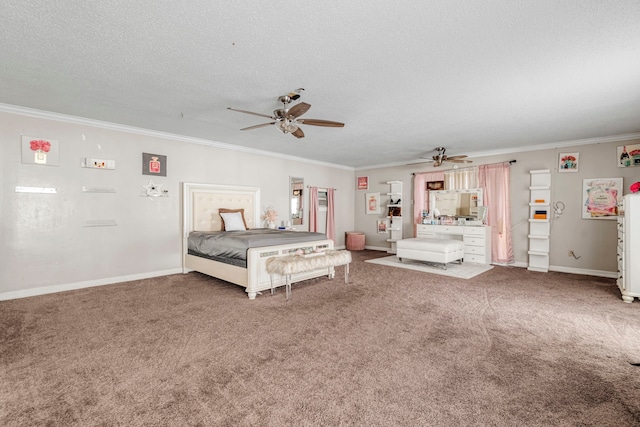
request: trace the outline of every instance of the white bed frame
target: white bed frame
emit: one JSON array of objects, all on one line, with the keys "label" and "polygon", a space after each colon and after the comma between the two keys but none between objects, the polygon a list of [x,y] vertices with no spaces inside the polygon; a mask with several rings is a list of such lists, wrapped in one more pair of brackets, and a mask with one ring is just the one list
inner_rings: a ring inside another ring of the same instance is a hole
[{"label": "white bed frame", "polygon": [[[256,295],[262,291],[271,289],[271,278],[266,269],[266,262],[269,258],[289,255],[298,250],[307,248],[324,250],[333,249],[334,242],[329,239],[320,241],[253,248],[249,249],[247,255],[247,268],[232,265],[188,254],[187,239],[191,231],[219,231],[221,227],[221,218],[218,212],[219,208],[243,209],[248,228],[260,228],[260,189],[256,187],[249,187],[191,183],[183,183],[182,193],[183,205],[183,273],[197,271],[244,287],[250,299],[255,299]],[[295,282],[327,275],[327,268],[292,275],[291,281]],[[286,282],[284,277],[273,277],[274,286],[284,286]],[[332,278],[335,273],[332,267],[329,274]]]}]

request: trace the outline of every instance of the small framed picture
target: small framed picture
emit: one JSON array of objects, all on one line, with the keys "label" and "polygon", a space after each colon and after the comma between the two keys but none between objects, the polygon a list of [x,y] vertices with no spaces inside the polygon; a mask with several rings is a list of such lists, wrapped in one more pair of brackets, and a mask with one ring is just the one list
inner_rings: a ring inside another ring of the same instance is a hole
[{"label": "small framed picture", "polygon": [[583,179],[583,184],[582,197],[583,201],[582,206],[582,219],[604,219],[615,220],[618,215],[618,205],[622,197],[623,189],[623,178],[597,178],[593,179]]},{"label": "small framed picture", "polygon": [[365,196],[366,214],[380,214],[380,193],[366,193]]},{"label": "small framed picture", "polygon": [[579,162],[579,153],[560,153],[559,155],[558,172],[561,173],[574,172],[578,172]]},{"label": "small framed picture", "polygon": [[377,232],[380,234],[387,233],[388,231],[388,224],[386,220],[378,220],[377,223]]},{"label": "small framed picture", "polygon": [[45,138],[25,136],[22,136],[22,163],[29,164],[52,166],[58,166],[59,158],[59,144],[57,140]]},{"label": "small framed picture", "polygon": [[624,146],[617,146],[617,167],[627,167],[640,166],[640,145],[628,145]]},{"label": "small framed picture", "polygon": [[444,190],[444,181],[427,181],[426,186],[427,186],[427,190],[433,190],[435,191]]},{"label": "small framed picture", "polygon": [[167,157],[164,155],[146,153],[142,153],[142,174],[145,175],[167,176]]},{"label": "small framed picture", "polygon": [[369,186],[369,180],[368,176],[359,176],[361,177],[357,177],[357,190],[368,190]]}]

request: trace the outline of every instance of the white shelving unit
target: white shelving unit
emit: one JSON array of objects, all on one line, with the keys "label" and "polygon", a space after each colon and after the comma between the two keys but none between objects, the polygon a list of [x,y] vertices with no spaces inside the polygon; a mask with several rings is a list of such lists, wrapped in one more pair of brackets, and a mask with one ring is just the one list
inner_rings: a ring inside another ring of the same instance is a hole
[{"label": "white shelving unit", "polygon": [[[543,272],[548,272],[549,266],[549,251],[551,192],[551,177],[550,170],[530,170],[530,199],[529,232],[528,236],[529,240],[529,251],[528,249],[529,261],[528,270]],[[544,218],[540,217],[544,214]]]},{"label": "white shelving unit", "polygon": [[[389,221],[389,229],[390,236],[386,241],[391,243],[391,248],[386,252],[394,254],[397,252],[396,243],[399,240],[403,239],[402,232],[402,181],[389,181],[386,183],[390,186],[390,190],[386,195],[388,196],[387,211],[387,217]],[[389,215],[393,212],[393,215]]]}]

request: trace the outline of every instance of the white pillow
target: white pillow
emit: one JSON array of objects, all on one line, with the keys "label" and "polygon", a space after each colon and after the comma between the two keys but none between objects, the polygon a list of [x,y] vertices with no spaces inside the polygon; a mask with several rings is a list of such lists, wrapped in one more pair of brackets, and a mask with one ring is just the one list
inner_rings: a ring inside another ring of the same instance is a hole
[{"label": "white pillow", "polygon": [[246,230],[241,212],[235,212],[233,213],[220,213],[221,217],[223,218],[225,227],[225,231],[233,231]]}]

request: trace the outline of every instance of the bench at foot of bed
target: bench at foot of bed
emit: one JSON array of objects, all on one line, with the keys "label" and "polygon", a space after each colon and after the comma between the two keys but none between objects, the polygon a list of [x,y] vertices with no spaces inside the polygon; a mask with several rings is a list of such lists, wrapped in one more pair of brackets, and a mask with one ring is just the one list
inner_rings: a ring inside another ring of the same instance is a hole
[{"label": "bench at foot of bed", "polygon": [[267,272],[271,275],[271,293],[274,294],[273,277],[275,273],[285,277],[286,298],[289,299],[291,295],[291,286],[292,280],[291,275],[293,274],[322,269],[327,269],[327,275],[333,280],[334,272],[333,268],[341,265],[345,265],[345,283],[348,283],[349,265],[351,261],[351,253],[346,250],[330,250],[310,255],[295,255],[270,258],[266,263]]}]

